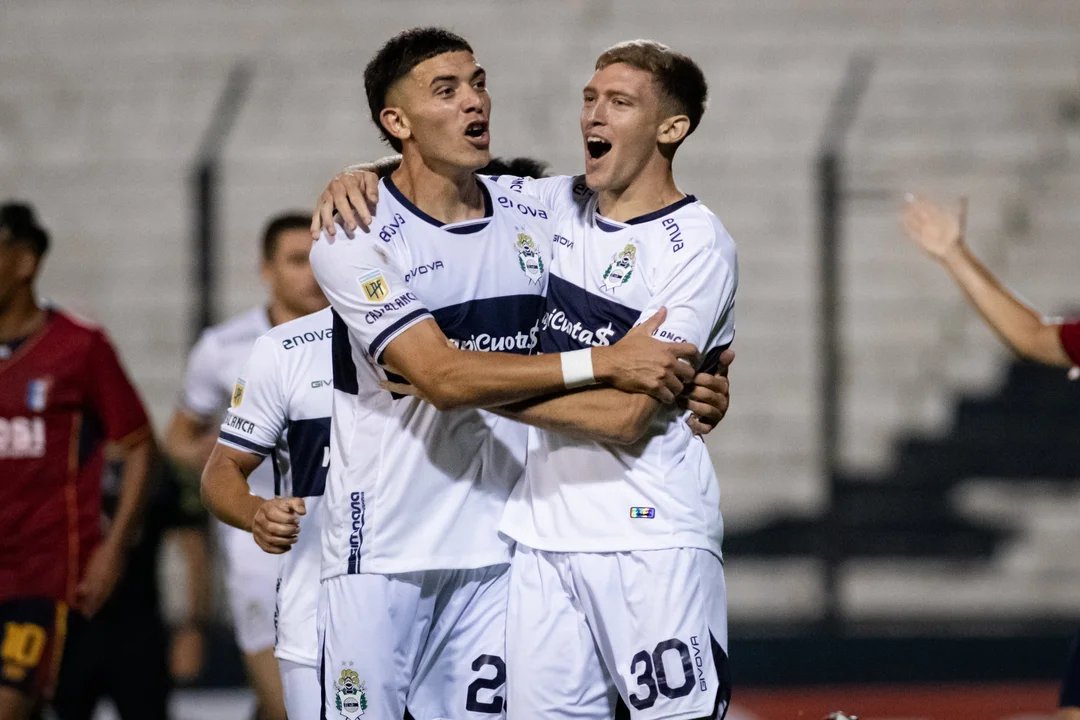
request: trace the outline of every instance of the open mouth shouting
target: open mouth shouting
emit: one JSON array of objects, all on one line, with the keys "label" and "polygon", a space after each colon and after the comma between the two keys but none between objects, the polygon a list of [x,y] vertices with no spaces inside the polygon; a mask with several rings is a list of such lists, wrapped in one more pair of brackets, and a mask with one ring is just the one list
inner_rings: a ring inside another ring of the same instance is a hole
[{"label": "open mouth shouting", "polygon": [[612,146],[610,142],[604,139],[594,135],[590,135],[586,137],[586,150],[590,158],[594,160],[598,160],[609,152]]},{"label": "open mouth shouting", "polygon": [[475,121],[468,124],[465,129],[465,135],[472,145],[480,149],[486,149],[489,144],[488,121]]}]

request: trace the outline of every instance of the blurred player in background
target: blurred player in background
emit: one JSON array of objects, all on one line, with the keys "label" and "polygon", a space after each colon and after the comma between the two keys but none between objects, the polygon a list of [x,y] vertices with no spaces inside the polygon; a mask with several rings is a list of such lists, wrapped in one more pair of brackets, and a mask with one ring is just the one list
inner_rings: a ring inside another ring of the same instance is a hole
[{"label": "blurred player in background", "polygon": [[[319,310],[328,304],[311,274],[308,256],[311,244],[307,218],[293,213],[271,219],[262,237],[262,277],[269,290],[269,304],[252,309],[205,330],[190,354],[180,401],[166,432],[165,447],[173,458],[190,472],[199,476],[215,444],[219,424],[231,402],[235,403],[234,391],[243,392],[235,383],[256,339],[276,325]],[[275,594],[280,558],[261,551],[247,532],[219,523],[217,537],[224,560],[224,578],[236,635],[258,703],[261,720],[282,720],[285,716],[280,678],[273,652]],[[263,497],[274,496],[274,469],[268,464],[255,470],[248,479],[253,494]]]},{"label": "blurred player in background", "polygon": [[[56,309],[40,305],[34,285],[50,241],[28,205],[9,203],[0,206],[0,528],[0,714],[0,720],[26,719],[51,693],[60,667],[67,633],[79,633],[84,618],[93,616],[104,606],[120,578],[139,529],[153,448],[152,434],[143,405],[103,331]],[[104,534],[100,525],[102,472],[105,454],[124,460],[112,523]]]},{"label": "blurred player in background", "polygon": [[[909,196],[903,215],[903,224],[908,236],[932,258],[944,267],[967,298],[1003,342],[1022,358],[1047,365],[1068,368],[1075,374],[1080,362],[1080,319],[1064,321],[1047,319],[1016,296],[977,258],[965,242],[966,200],[962,200],[956,208],[945,208],[921,197]],[[1073,643],[1059,698],[1060,716],[1063,720],[1080,720],[1080,633]]]},{"label": "blurred player in background", "polygon": [[[277,639],[275,651],[279,664],[289,720],[319,720],[321,707],[316,616],[318,602],[321,554],[320,502],[324,491],[329,458],[330,421],[332,401],[331,310],[327,309],[279,325],[257,340],[237,382],[238,388],[202,477],[202,493],[206,506],[222,521],[252,534],[260,549],[277,556],[283,553],[277,597]],[[273,495],[259,496],[249,493],[248,478],[269,457],[277,478]]]},{"label": "blurred player in background", "polygon": [[[205,538],[206,516],[195,488],[185,486],[169,461],[160,455],[155,460],[141,529],[136,544],[130,551],[124,575],[101,611],[87,622],[83,630],[70,636],[53,705],[60,720],[90,720],[101,697],[113,700],[121,720],[166,720],[171,677],[178,682],[191,681],[198,672],[202,661],[202,628],[209,611],[207,550]],[[162,544],[167,540],[177,545],[187,566],[188,595],[186,616],[174,631],[171,654],[168,632],[161,611],[158,570]],[[123,462],[109,463],[103,482],[103,520],[110,523],[116,511]]]}]

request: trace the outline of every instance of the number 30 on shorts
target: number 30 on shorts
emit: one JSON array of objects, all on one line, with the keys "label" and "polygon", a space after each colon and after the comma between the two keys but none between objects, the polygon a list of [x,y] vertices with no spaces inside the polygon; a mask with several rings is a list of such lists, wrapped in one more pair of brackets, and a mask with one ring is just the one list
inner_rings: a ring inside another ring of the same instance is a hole
[{"label": "number 30 on shorts", "polygon": [[[633,656],[630,669],[638,685],[636,692],[629,695],[628,700],[638,711],[653,707],[660,695],[670,699],[684,697],[694,689],[695,684],[693,663],[687,645],[676,637],[658,643],[652,651],[642,650]],[[673,655],[677,653],[681,662],[682,678],[669,678],[664,663],[665,654]],[[671,680],[676,680],[676,685],[672,687]]]}]

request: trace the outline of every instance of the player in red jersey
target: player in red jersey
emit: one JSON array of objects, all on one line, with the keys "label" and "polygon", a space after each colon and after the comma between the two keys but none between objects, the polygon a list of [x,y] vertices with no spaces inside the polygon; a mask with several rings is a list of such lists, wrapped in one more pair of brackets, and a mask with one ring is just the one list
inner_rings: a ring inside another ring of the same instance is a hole
[{"label": "player in red jersey", "polygon": [[[134,537],[145,494],[153,444],[146,412],[103,331],[56,310],[39,305],[34,286],[49,240],[27,204],[0,204],[0,529],[0,701],[0,720],[27,719],[48,695],[56,677],[69,622],[94,614],[108,597],[121,574],[127,549]],[[116,515],[107,536],[102,537],[100,487],[106,447],[126,460]]]},{"label": "player in red jersey", "polygon": [[[1071,369],[1070,376],[1075,378],[1080,371],[1080,319],[1062,320],[1047,319],[1026,304],[1000,282],[967,246],[965,239],[966,201],[962,201],[956,209],[944,208],[924,198],[909,196],[903,217],[904,226],[910,238],[945,268],[988,324],[1009,347],[1021,357],[1039,363]],[[1080,720],[1080,633],[1076,634],[1063,680],[1059,700],[1059,720]]]}]

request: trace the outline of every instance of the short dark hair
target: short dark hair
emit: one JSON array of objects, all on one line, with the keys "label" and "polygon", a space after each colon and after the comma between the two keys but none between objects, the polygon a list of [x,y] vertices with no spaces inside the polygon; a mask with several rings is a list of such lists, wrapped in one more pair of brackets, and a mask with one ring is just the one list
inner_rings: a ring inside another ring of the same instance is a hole
[{"label": "short dark hair", "polygon": [[38,224],[33,207],[27,203],[8,201],[0,206],[0,229],[6,230],[8,234],[6,241],[10,244],[18,243],[27,247],[39,258],[45,255],[49,247],[49,236],[47,231]]},{"label": "short dark hair", "polygon": [[269,220],[263,233],[262,246],[263,260],[268,262],[274,257],[281,234],[287,231],[296,230],[310,231],[311,218],[297,211],[285,213],[274,217]]},{"label": "short dark hair", "polygon": [[365,89],[372,119],[385,141],[400,153],[403,144],[387,132],[381,123],[380,114],[386,106],[386,97],[392,85],[422,62],[445,53],[459,51],[474,52],[468,42],[451,31],[436,27],[417,27],[400,32],[382,46],[365,68],[364,75]]},{"label": "short dark hair", "polygon": [[600,70],[615,63],[624,63],[652,74],[662,92],[672,104],[673,109],[688,116],[690,123],[688,135],[696,129],[702,117],[707,103],[708,91],[707,83],[700,67],[689,57],[653,40],[638,39],[619,43],[605,50],[597,59],[595,69]]},{"label": "short dark hair", "polygon": [[495,156],[485,167],[478,170],[476,174],[497,176],[504,175],[523,177],[539,178],[546,177],[547,173],[548,163],[529,157],[504,158]]}]

